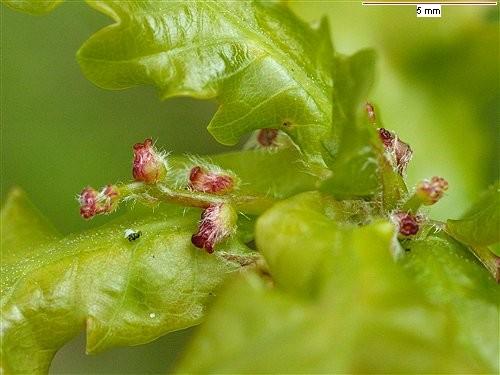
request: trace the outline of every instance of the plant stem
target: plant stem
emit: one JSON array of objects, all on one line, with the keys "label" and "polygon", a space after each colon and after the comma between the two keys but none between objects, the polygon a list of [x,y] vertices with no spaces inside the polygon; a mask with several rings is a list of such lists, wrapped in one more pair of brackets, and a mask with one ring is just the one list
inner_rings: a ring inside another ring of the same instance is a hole
[{"label": "plant stem", "polygon": [[416,194],[415,193],[410,196],[410,197],[403,205],[400,210],[406,212],[416,213],[423,203],[421,198]]},{"label": "plant stem", "polygon": [[233,205],[239,211],[249,214],[257,215],[262,213],[275,203],[275,199],[263,196],[241,195],[232,194],[218,195],[199,192],[188,190],[173,189],[161,184],[149,185],[138,182],[134,182],[120,186],[120,191],[123,197],[134,197],[142,201],[171,203],[191,207],[205,208],[212,204],[228,203]]}]

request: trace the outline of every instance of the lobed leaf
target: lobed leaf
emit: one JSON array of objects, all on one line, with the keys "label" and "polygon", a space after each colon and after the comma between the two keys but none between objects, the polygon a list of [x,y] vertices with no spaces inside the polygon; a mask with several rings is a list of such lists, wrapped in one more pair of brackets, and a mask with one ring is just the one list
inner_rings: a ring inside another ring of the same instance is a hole
[{"label": "lobed leaf", "polygon": [[137,85],[148,84],[157,87],[162,98],[185,95],[203,99],[216,98],[221,105],[207,128],[218,141],[227,145],[235,145],[242,135],[258,128],[277,128],[286,132],[300,147],[310,162],[322,163],[321,142],[331,129],[332,62],[333,54],[327,23],[324,19],[316,29],[299,20],[283,3],[254,1],[119,1],[88,1],[91,6],[114,19],[116,23],[103,29],[90,38],[78,52],[78,59],[85,75],[98,86],[109,89],[121,89]]},{"label": "lobed leaf", "polygon": [[34,15],[40,15],[48,13],[55,9],[57,6],[63,2],[63,0],[1,0],[5,5],[15,10],[20,11]]},{"label": "lobed leaf", "polygon": [[[221,245],[212,256],[191,245],[190,238],[195,231],[200,211],[170,206],[151,215],[140,218],[130,215],[102,228],[35,245],[11,262],[4,265],[2,257],[1,294],[2,329],[1,368],[4,373],[46,373],[56,351],[85,327],[87,335],[87,352],[95,353],[116,345],[136,345],[151,341],[165,333],[198,324],[203,315],[206,303],[213,298],[215,289],[227,274],[255,262],[256,256],[235,238]],[[142,237],[130,243],[123,235],[127,227],[142,232]],[[5,212],[19,212],[21,208],[14,210],[8,205]]]},{"label": "lobed leaf", "polygon": [[229,284],[213,306],[204,325],[200,329],[178,366],[178,373],[260,373],[258,372],[379,373],[473,372],[489,371],[489,367],[475,360],[475,355],[468,353],[458,340],[455,322],[448,311],[431,302],[390,255],[394,232],[390,224],[382,222],[359,228],[345,227],[329,217],[323,205],[313,203],[313,193],[306,193],[276,205],[260,218],[257,227],[257,243],[268,263],[270,272],[276,282],[276,287],[255,275],[248,274]]}]

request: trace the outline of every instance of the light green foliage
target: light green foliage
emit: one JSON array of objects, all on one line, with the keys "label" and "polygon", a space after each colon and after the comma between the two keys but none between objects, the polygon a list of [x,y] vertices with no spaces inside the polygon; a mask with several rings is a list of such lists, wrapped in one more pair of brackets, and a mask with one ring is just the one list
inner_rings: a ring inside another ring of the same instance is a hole
[{"label": "light green foliage", "polygon": [[30,254],[30,250],[35,246],[41,243],[54,239],[58,236],[57,231],[51,225],[32,204],[28,199],[24,191],[16,187],[10,193],[0,213],[0,222],[2,265],[14,262],[21,259]]},{"label": "light green foliage", "polygon": [[[184,328],[198,323],[204,312],[205,304],[214,296],[214,290],[227,274],[241,268],[241,264],[251,264],[256,257],[235,239],[220,246],[216,255],[212,256],[192,246],[190,240],[199,216],[199,210],[185,211],[178,207],[169,207],[139,219],[123,217],[115,223],[99,229],[37,245],[32,243],[29,251],[25,251],[7,264],[2,256],[1,295],[2,323],[2,369],[7,373],[45,373],[55,352],[67,341],[79,333],[85,326],[87,337],[87,352],[92,353],[117,345],[135,345],[148,342],[167,332]],[[15,225],[27,223],[19,219],[31,214],[24,209],[24,201],[13,197],[2,214],[2,223],[8,223],[9,230],[29,236]],[[127,227],[142,232],[142,237],[130,243],[123,235]],[[15,252],[17,247],[2,246],[2,251]]]},{"label": "light green foliage", "polygon": [[407,255],[403,260],[403,264],[408,273],[416,280],[418,284],[434,303],[441,305],[450,312],[457,325],[457,337],[476,363],[480,364],[488,372],[495,373],[499,371],[498,355],[500,351],[498,333],[500,328],[498,319],[500,299],[500,290],[493,279],[486,273],[481,265],[467,249],[444,233],[430,235],[426,238],[409,242]]},{"label": "light green foliage", "polygon": [[457,239],[466,244],[473,246],[487,246],[500,242],[500,184],[497,183],[481,196],[468,211],[464,214],[462,218],[458,220],[447,220],[447,230]]},{"label": "light green foliage", "polygon": [[331,74],[333,54],[326,20],[315,30],[300,20],[282,4],[256,1],[201,1],[197,2],[163,1],[88,1],[91,6],[113,18],[117,22],[92,36],[78,52],[78,59],[85,75],[98,86],[110,89],[121,89],[142,84],[149,84],[157,87],[162,98],[183,95],[206,99],[215,97],[221,106],[210,123],[209,130],[220,143],[235,145],[242,135],[259,128],[279,128],[288,133],[310,160],[321,164],[321,140],[329,133],[331,126]]},{"label": "light green foliage", "polygon": [[[430,301],[412,280],[412,276],[392,261],[391,248],[394,234],[391,224],[380,222],[359,228],[341,226],[337,220],[331,218],[317,195],[307,193],[282,202],[263,215],[257,225],[257,242],[269,265],[270,272],[277,285],[273,288],[269,282],[251,274],[231,283],[217,301],[178,367],[179,373],[258,373],[263,372],[282,373],[286,372],[365,373],[409,373],[490,371],[491,367],[476,361],[474,347],[467,352],[461,345],[454,316],[446,309]],[[472,275],[487,283],[480,287],[490,287],[491,281],[473,272],[481,271],[475,263]],[[431,269],[433,278],[443,277]]]},{"label": "light green foliage", "polygon": [[63,2],[63,0],[2,0],[2,4],[3,3],[13,9],[28,13],[35,15],[40,15],[45,14],[50,12]]},{"label": "light green foliage", "polygon": [[378,141],[374,127],[366,121],[364,110],[365,101],[373,83],[375,71],[375,53],[371,50],[363,50],[351,56],[337,56],[335,62],[334,76],[335,86],[333,101],[333,117],[339,119],[339,124],[334,130],[331,137],[325,144],[331,156],[329,166],[332,171],[332,176],[323,182],[322,189],[339,198],[360,197],[371,197],[376,193],[380,186],[378,174],[379,172],[377,156],[378,150],[371,145]]},{"label": "light green foliage", "polygon": [[496,183],[480,196],[478,199],[459,220],[448,220],[445,227],[446,231],[457,240],[470,247],[477,257],[495,278],[500,283],[500,252],[499,248],[500,240],[500,184]]},{"label": "light green foliage", "polygon": [[[375,129],[382,126],[378,111],[376,124],[368,121],[363,107],[374,79],[375,54],[369,49],[350,56],[334,55],[326,20],[313,27],[298,19],[281,1],[98,1],[88,1],[89,5],[116,21],[93,35],[76,54],[84,74],[98,86],[109,89],[122,89],[142,84],[156,86],[162,99],[178,96],[217,100],[220,105],[208,128],[219,142],[234,146],[244,134],[260,128],[277,128],[288,134],[295,144],[275,150],[254,150],[215,155],[209,161],[232,172],[240,182],[237,189],[221,196],[187,190],[188,172],[195,162],[190,157],[171,157],[167,180],[155,185],[141,185],[141,195],[161,200],[161,194],[182,197],[178,202],[196,202],[195,207],[206,207],[202,198],[209,196],[212,202],[249,202],[236,206],[243,212],[257,196],[262,206],[240,213],[237,234],[218,245],[212,255],[194,247],[189,240],[196,231],[200,210],[166,205],[149,212],[135,208],[108,226],[62,238],[48,227],[19,191],[13,193],[2,211],[2,263],[1,290],[2,328],[1,366],[5,373],[45,373],[55,352],[85,326],[89,354],[115,346],[144,344],[166,333],[197,324],[227,274],[247,268],[256,270],[229,279],[179,365],[178,372],[212,373],[307,372],[340,373],[471,373],[498,372],[498,287],[465,247],[446,234],[435,232],[427,222],[417,237],[401,242],[407,251],[398,264],[392,256],[400,247],[396,234],[397,228],[387,220],[408,194],[404,179],[395,171]],[[486,247],[498,242],[498,186],[482,197],[461,220],[449,220],[445,230],[466,245]],[[48,11],[56,2],[6,2],[9,6],[33,13]],[[135,242],[123,237],[128,227],[143,233]],[[244,245],[255,239],[258,254]]]},{"label": "light green foliage", "polygon": [[[351,56],[337,56],[335,64],[334,75],[335,87],[333,101],[333,118],[338,119],[338,124],[333,130],[331,137],[325,144],[330,154],[328,165],[332,172],[331,176],[322,183],[321,190],[329,193],[338,198],[370,198],[378,194],[384,208],[389,210],[394,208],[405,195],[407,191],[404,181],[392,167],[384,154],[384,150],[378,137],[375,124],[370,123],[365,112],[366,99],[374,82],[375,70],[375,53],[371,50],[362,50]],[[379,120],[376,125],[381,126]]]}]

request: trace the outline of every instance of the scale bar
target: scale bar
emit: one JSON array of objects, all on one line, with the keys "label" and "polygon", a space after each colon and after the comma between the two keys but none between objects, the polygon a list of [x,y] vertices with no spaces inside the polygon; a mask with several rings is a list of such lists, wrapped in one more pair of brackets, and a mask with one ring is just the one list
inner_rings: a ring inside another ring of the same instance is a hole
[{"label": "scale bar", "polygon": [[495,1],[487,1],[465,2],[408,2],[404,2],[382,1],[363,1],[361,5],[367,5],[371,6],[378,5],[395,5],[399,6],[404,5],[413,5],[411,6],[420,5],[430,5],[453,6],[496,6],[498,3]]}]

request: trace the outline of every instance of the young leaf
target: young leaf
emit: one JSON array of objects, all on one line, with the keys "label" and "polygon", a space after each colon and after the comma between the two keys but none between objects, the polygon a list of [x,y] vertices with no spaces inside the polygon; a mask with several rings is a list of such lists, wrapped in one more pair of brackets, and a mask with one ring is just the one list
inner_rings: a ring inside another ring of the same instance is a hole
[{"label": "young leaf", "polygon": [[497,183],[481,196],[477,202],[465,213],[461,219],[457,220],[448,220],[446,226],[447,230],[453,237],[466,244],[473,246],[487,246],[500,242],[500,184]]},{"label": "young leaf", "polygon": [[[466,372],[483,370],[482,365],[474,363],[470,355],[457,346],[454,324],[446,311],[430,304],[392,259],[390,249],[393,238],[393,227],[387,223],[377,223],[361,228],[342,228],[323,213],[323,208],[318,205],[310,206],[312,197],[306,194],[289,200],[291,215],[282,217],[283,224],[278,228],[269,225],[257,224],[257,242],[269,264],[270,272],[277,281],[277,288],[271,288],[267,282],[251,274],[231,283],[218,299],[178,367],[178,373],[257,373],[264,372],[379,373]],[[284,201],[264,215],[263,220],[272,223],[272,211],[285,211]],[[328,239],[317,238],[316,226],[323,229],[322,233]],[[302,298],[313,295],[315,290],[321,289],[320,298]],[[337,241],[332,241],[328,232],[336,232]],[[309,252],[309,244],[314,244],[313,250]],[[286,226],[287,231],[279,235]]]},{"label": "young leaf", "polygon": [[369,198],[380,192],[382,206],[387,210],[392,210],[406,193],[407,189],[401,176],[395,171],[386,158],[380,141],[374,125],[368,122],[365,110],[366,99],[374,82],[376,56],[373,50],[366,49],[358,52],[351,56],[337,56],[335,61],[334,78],[335,86],[333,102],[333,118],[338,119],[337,126],[333,129],[331,137],[325,142],[325,146],[331,156],[327,160],[333,175],[322,183],[321,190],[329,193],[339,199],[352,198]]},{"label": "young leaf", "polygon": [[17,187],[10,191],[0,213],[0,229],[1,235],[0,244],[2,251],[1,263],[2,267],[6,264],[20,260],[29,255],[34,246],[54,239],[59,236],[55,229],[32,204],[27,197],[24,191]]},{"label": "young leaf", "polygon": [[63,2],[63,0],[3,0],[2,3],[15,10],[35,15],[40,15],[45,14],[50,12]]},{"label": "young leaf", "polygon": [[464,347],[474,356],[477,363],[482,363],[492,373],[498,373],[499,369],[498,354],[500,350],[498,338],[498,334],[500,327],[498,317],[498,305],[500,301],[500,290],[492,279],[465,247],[445,234],[433,234],[428,237],[409,242],[406,246],[408,251],[402,261],[403,265],[433,302],[441,305],[453,313],[453,319],[457,320],[458,337]]},{"label": "young leaf", "polygon": [[[324,288],[326,279],[330,278],[335,259],[330,244],[335,244],[336,249],[349,247],[349,231],[342,230],[342,226],[351,226],[359,220],[370,214],[367,207],[355,201],[334,201],[328,196],[323,196],[318,192],[307,192],[278,203],[260,217],[257,222],[256,229],[256,242],[272,272],[273,280],[283,289],[307,298],[316,297]],[[327,214],[330,220],[324,219]]]},{"label": "young leaf", "polygon": [[116,23],[103,29],[90,38],[78,52],[78,59],[85,75],[98,86],[109,89],[121,89],[137,85],[150,84],[157,87],[162,98],[184,95],[205,99],[216,98],[221,105],[207,128],[220,143],[235,145],[243,134],[259,128],[277,128],[286,132],[300,147],[310,161],[321,162],[321,140],[328,134],[331,127],[332,64],[333,54],[327,23],[324,19],[316,30],[300,20],[283,4],[276,2],[244,1],[198,1],[182,2],[152,1],[90,1],[91,6],[114,19]]},{"label": "young leaf", "polygon": [[[85,327],[87,335],[87,352],[94,353],[116,345],[135,345],[148,342],[168,332],[197,324],[204,313],[205,305],[214,294],[214,290],[227,274],[255,261],[255,255],[235,239],[222,244],[212,256],[194,247],[189,239],[196,229],[199,216],[199,210],[184,210],[178,207],[169,207],[137,220],[125,217],[110,225],[78,235],[74,235],[33,248],[26,257],[3,267],[1,278],[2,344],[0,365],[5,373],[46,373],[52,357],[58,349]],[[129,228],[143,233],[137,240],[131,241],[124,237],[124,231]]]},{"label": "young leaf", "polygon": [[500,281],[500,254],[498,250],[498,245],[500,242],[500,184],[497,183],[484,193],[481,196],[465,214],[462,219],[456,220],[448,220],[445,229],[449,234],[459,241],[469,246],[469,248],[490,272],[499,283]]}]

